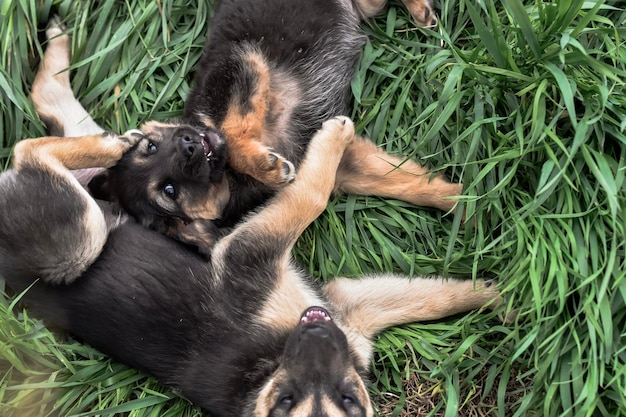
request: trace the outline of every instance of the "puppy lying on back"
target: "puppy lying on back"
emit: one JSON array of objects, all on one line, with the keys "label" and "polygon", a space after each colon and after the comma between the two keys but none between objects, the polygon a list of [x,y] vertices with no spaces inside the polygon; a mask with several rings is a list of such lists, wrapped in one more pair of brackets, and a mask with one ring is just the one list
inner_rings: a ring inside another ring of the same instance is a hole
[{"label": "puppy lying on back", "polygon": [[419,320],[431,320],[486,305],[493,307],[502,302],[496,288],[483,280],[450,280],[401,277],[387,274],[356,279],[337,278],[321,287],[292,262],[290,251],[303,230],[324,210],[335,183],[342,155],[355,137],[351,120],[340,116],[325,122],[312,139],[295,181],[281,189],[261,210],[243,220],[215,244],[208,261],[182,244],[122,216],[114,218],[115,210],[92,199],[69,170],[99,166],[108,167],[144,139],[135,131],[122,136],[103,134],[71,138],[51,137],[21,141],[14,150],[14,167],[0,176],[0,273],[12,289],[23,294],[23,301],[41,317],[114,358],[153,375],[214,416],[373,416],[365,378],[372,353],[372,337],[388,326]]},{"label": "puppy lying on back", "polygon": [[[264,203],[280,189],[294,180],[311,138],[325,120],[346,112],[355,63],[365,41],[359,26],[361,18],[373,15],[384,6],[385,0],[322,0],[315,2],[303,0],[227,0],[219,3],[212,19],[203,58],[195,70],[195,80],[180,120],[168,123],[148,122],[141,128],[145,136],[117,165],[92,181],[90,188],[98,198],[117,199],[123,208],[142,223],[179,240],[197,245],[209,241],[203,252],[209,252],[219,229],[233,227],[247,213]],[[333,191],[394,198],[447,211],[453,210],[463,185],[450,183],[413,162],[384,153],[367,139],[355,136],[342,157]],[[71,109],[84,119],[89,117],[72,95],[68,76],[55,82],[62,88],[33,96],[39,111],[53,125],[63,125],[65,107],[48,105],[47,100],[57,101],[60,92],[65,92],[66,101],[75,101]],[[56,59],[63,63],[48,62],[49,67],[37,78],[44,85],[66,66],[68,51],[63,52],[64,39],[60,37],[50,42],[49,48],[57,48]],[[429,26],[437,23],[429,0],[405,0],[418,25]],[[203,197],[198,187],[207,191]]]}]

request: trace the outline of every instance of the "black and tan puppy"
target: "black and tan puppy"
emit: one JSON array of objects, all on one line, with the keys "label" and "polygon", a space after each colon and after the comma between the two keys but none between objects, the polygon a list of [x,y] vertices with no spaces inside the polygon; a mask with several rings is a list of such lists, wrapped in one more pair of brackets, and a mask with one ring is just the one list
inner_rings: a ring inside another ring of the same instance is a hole
[{"label": "black and tan puppy", "polygon": [[355,136],[350,120],[338,117],[325,122],[311,140],[306,158],[300,165],[298,179],[282,189],[263,209],[249,217],[216,243],[209,262],[184,245],[127,219],[109,205],[96,203],[68,170],[111,165],[140,138],[132,132],[122,137],[104,134],[75,138],[46,138],[21,141],[14,151],[14,168],[0,175],[0,274],[15,291],[25,291],[23,300],[49,323],[66,329],[80,339],[123,362],[154,375],[215,416],[373,416],[364,377],[372,352],[371,339],[376,333],[391,325],[419,320],[429,320],[499,302],[498,290],[482,281],[429,279],[399,277],[390,275],[352,279],[338,278],[323,286],[317,285],[291,261],[290,251],[298,236],[325,208],[333,188],[342,155]]},{"label": "black and tan puppy", "polygon": [[[375,13],[384,6],[386,0],[223,0],[216,6],[202,60],[195,70],[194,85],[186,101],[184,113],[180,120],[169,123],[150,122],[141,127],[146,138],[114,167],[93,181],[89,187],[99,197],[118,201],[125,210],[145,225],[187,242],[213,241],[216,228],[232,227],[249,211],[257,207],[294,179],[311,137],[324,121],[334,116],[347,113],[349,91],[357,57],[366,39],[359,26],[361,19]],[[376,148],[370,140],[356,136],[343,154],[333,191],[396,198],[420,205],[452,210],[462,190],[462,184],[451,184],[413,162],[389,155]],[[436,22],[429,0],[404,0],[418,23],[427,26]],[[40,113],[54,125],[54,121],[65,117],[63,107],[47,106],[48,95],[40,94],[34,97]],[[207,190],[206,198],[190,200],[200,185]],[[50,99],[54,102],[60,97],[55,90]],[[220,175],[227,160],[224,181]],[[66,91],[71,94],[68,78]]]}]

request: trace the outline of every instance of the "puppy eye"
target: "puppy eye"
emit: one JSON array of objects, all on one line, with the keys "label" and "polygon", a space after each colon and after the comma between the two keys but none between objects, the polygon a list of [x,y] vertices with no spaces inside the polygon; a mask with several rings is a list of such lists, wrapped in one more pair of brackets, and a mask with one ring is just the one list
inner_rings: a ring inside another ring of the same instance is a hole
[{"label": "puppy eye", "polygon": [[177,196],[177,192],[175,187],[171,184],[166,184],[163,188],[163,193],[169,198],[173,200],[175,200]]},{"label": "puppy eye", "polygon": [[158,147],[154,142],[150,141],[147,146],[147,149],[149,153],[156,153],[158,149]]},{"label": "puppy eye", "polygon": [[355,402],[355,398],[349,395],[344,395],[346,394],[342,395],[342,400],[344,404],[354,404]]},{"label": "puppy eye", "polygon": [[282,397],[281,397],[279,401],[280,404],[283,405],[291,405],[293,401],[293,396],[291,395],[286,395]]}]

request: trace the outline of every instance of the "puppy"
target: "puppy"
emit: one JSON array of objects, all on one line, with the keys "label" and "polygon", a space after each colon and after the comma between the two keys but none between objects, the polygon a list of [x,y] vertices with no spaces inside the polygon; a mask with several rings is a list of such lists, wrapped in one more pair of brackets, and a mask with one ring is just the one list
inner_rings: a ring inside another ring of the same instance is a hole
[{"label": "puppy", "polygon": [[300,165],[297,179],[283,188],[262,209],[248,217],[215,243],[209,261],[179,242],[140,225],[117,212],[113,206],[94,201],[69,170],[90,167],[108,167],[144,139],[132,132],[120,137],[108,134],[69,138],[45,138],[20,141],[14,152],[13,168],[0,176],[0,273],[12,289],[23,294],[23,301],[48,323],[66,329],[81,340],[123,362],[151,374],[214,416],[373,416],[365,375],[372,356],[372,337],[388,326],[419,320],[431,320],[482,306],[495,307],[501,300],[497,290],[486,281],[427,279],[383,275],[354,279],[338,278],[325,285],[317,284],[291,261],[291,248],[305,228],[325,209],[345,150],[355,138],[351,120],[339,116],[324,123],[309,143],[307,155]]},{"label": "puppy", "polygon": [[[359,26],[361,19],[373,15],[385,5],[385,0],[272,0],[260,2],[255,0],[224,0],[217,5],[202,59],[195,71],[194,85],[186,101],[183,117],[170,123],[148,122],[141,128],[145,138],[115,166],[93,180],[89,187],[97,198],[116,201],[141,223],[179,240],[197,245],[207,242],[204,252],[208,254],[221,229],[235,226],[245,214],[258,207],[294,179],[311,137],[326,119],[346,112],[355,63],[365,41]],[[453,210],[463,185],[450,183],[412,161],[389,155],[376,148],[370,140],[356,136],[346,150],[339,166],[333,192],[388,197],[449,211]],[[66,117],[64,106],[51,106],[47,101],[59,101],[58,87],[48,95],[42,87],[33,98],[40,114],[53,126],[62,126]],[[416,21],[425,27],[437,23],[429,0],[404,0]],[[39,83],[43,85],[65,67],[51,60],[38,76]],[[67,42],[60,37],[49,45],[65,65],[68,59]],[[86,114],[74,100],[67,77],[55,84],[65,86],[67,100],[76,104],[71,107],[87,121]],[[207,190],[202,198],[196,188]]]}]

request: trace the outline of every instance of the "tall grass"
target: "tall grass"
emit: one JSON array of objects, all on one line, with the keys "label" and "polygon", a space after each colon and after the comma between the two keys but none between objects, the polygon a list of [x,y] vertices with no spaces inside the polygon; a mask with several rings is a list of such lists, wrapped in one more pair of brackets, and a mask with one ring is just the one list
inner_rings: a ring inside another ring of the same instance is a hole
[{"label": "tall grass", "polygon": [[[622,1],[498,1],[440,0],[440,26],[434,31],[415,28],[403,7],[394,1],[386,14],[363,26],[370,36],[352,84],[354,99],[353,116],[359,130],[389,151],[414,157],[465,184],[463,203],[467,219],[417,208],[403,202],[349,196],[332,199],[325,215],[307,230],[294,252],[318,279],[380,271],[474,277],[482,275],[497,277],[511,309],[519,311],[515,323],[504,325],[492,314],[473,313],[434,323],[414,324],[391,329],[377,338],[372,391],[381,411],[392,415],[595,416],[626,416],[626,267],[625,263],[626,185],[626,14]],[[3,0],[0,4],[0,108],[0,165],[7,166],[12,144],[20,138],[43,135],[44,130],[27,98],[40,48],[40,30],[53,11],[62,15],[72,36],[74,88],[81,101],[102,125],[121,132],[149,119],[165,119],[179,114],[204,40],[212,2],[127,0],[18,2]],[[194,416],[200,412],[156,382],[67,337],[52,333],[9,297],[0,297],[0,416],[71,415]]]}]

